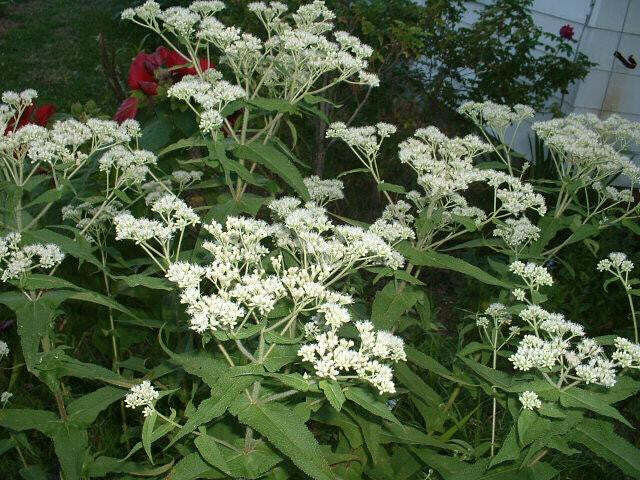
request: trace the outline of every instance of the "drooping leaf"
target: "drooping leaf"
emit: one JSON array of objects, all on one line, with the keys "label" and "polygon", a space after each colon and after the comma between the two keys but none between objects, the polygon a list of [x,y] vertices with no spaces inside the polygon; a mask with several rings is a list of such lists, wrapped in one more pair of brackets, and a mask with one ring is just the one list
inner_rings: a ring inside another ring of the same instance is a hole
[{"label": "drooping leaf", "polygon": [[585,419],[582,423],[578,424],[570,434],[570,438],[574,441],[584,445],[597,455],[614,464],[626,474],[634,478],[640,478],[640,450],[625,440],[616,433],[610,423],[601,420],[589,419]]},{"label": "drooping leaf", "polygon": [[299,170],[295,167],[289,158],[273,146],[253,143],[248,145],[238,145],[234,152],[241,158],[245,158],[260,164],[280,177],[299,195],[305,200],[309,200],[309,194]]},{"label": "drooping leaf", "polygon": [[632,426],[620,413],[618,410],[602,401],[601,399],[587,391],[575,387],[568,390],[562,391],[560,394],[560,401],[563,406],[571,408],[580,408],[590,410],[594,412],[617,420],[632,428]]},{"label": "drooping leaf", "polygon": [[402,245],[397,248],[412,264],[422,266],[452,270],[474,278],[486,284],[498,286],[506,288],[510,288],[509,284],[487,273],[482,269],[459,258],[444,254],[432,251],[418,250],[410,246]]},{"label": "drooping leaf", "polygon": [[79,426],[86,428],[94,422],[99,414],[113,403],[119,400],[125,396],[127,391],[123,389],[107,386],[99,389],[93,392],[83,396],[69,403],[67,410],[70,421]]},{"label": "drooping leaf", "polygon": [[345,397],[371,413],[392,422],[399,423],[398,421],[386,404],[376,399],[369,391],[359,387],[349,387],[344,390]]}]

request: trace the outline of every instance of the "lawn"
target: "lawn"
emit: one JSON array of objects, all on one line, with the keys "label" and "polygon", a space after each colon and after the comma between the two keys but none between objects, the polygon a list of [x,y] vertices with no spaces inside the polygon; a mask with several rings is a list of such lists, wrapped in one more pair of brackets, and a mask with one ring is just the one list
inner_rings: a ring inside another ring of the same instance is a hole
[{"label": "lawn", "polygon": [[115,46],[118,60],[125,66],[140,38],[134,37],[138,32],[122,24],[118,17],[119,12],[131,2],[119,0],[13,0],[0,12],[0,68],[2,72],[0,86],[2,90],[21,90],[25,88],[35,88],[39,93],[40,102],[53,102],[62,110],[67,111],[74,102],[84,103],[92,99],[102,108],[103,113],[110,116],[116,107],[116,100],[106,81],[100,61],[98,34],[102,33],[109,45]]}]

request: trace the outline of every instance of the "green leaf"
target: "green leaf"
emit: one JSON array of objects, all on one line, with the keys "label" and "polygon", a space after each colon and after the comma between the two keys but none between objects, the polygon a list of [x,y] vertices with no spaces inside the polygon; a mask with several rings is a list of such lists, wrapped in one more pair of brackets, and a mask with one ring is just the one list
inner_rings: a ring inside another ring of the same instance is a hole
[{"label": "green leaf", "polygon": [[171,282],[163,278],[153,277],[141,274],[132,274],[134,275],[123,276],[113,276],[113,278],[121,280],[128,286],[133,288],[136,287],[141,286],[152,289],[158,290],[173,291],[174,287]]},{"label": "green leaf", "polygon": [[424,463],[438,472],[444,480],[472,480],[479,479],[484,471],[485,465],[481,464],[469,464],[455,457],[438,454],[429,449],[423,448],[414,448],[413,451]]},{"label": "green leaf", "polygon": [[406,193],[406,189],[402,186],[390,183],[384,182],[384,181],[379,183],[377,187],[379,191],[389,191],[395,193],[399,193],[401,194]]},{"label": "green leaf", "polygon": [[380,417],[395,423],[399,423],[396,418],[385,403],[379,401],[367,390],[357,387],[349,387],[344,390],[345,397],[366,410]]},{"label": "green leaf", "polygon": [[205,477],[205,475],[216,472],[208,463],[206,463],[198,453],[191,453],[183,457],[175,466],[168,477],[172,480],[194,480],[204,478],[217,478],[215,477]]},{"label": "green leaf", "polygon": [[396,282],[389,282],[382,290],[377,293],[372,305],[371,320],[378,329],[390,330],[394,327],[401,316],[416,304],[423,294],[421,290],[411,285],[404,285],[404,287],[400,292],[396,287]]},{"label": "green leaf", "polygon": [[570,438],[574,441],[584,445],[597,455],[614,464],[626,474],[634,478],[640,478],[640,450],[615,433],[613,426],[608,422],[591,419],[585,419],[582,423],[578,424],[570,434]]},{"label": "green leaf", "polygon": [[143,447],[148,457],[152,464],[154,463],[151,448],[152,440],[153,442],[152,435],[153,431],[157,417],[157,413],[154,409],[145,419],[142,429],[142,441]]},{"label": "green leaf", "polygon": [[396,248],[414,265],[452,270],[469,276],[487,284],[506,288],[510,288],[511,285],[487,273],[483,270],[461,259],[448,255],[431,251],[421,251],[407,245],[400,245]]},{"label": "green leaf", "polygon": [[339,411],[341,410],[342,406],[346,399],[338,382],[334,380],[321,380],[319,383],[319,387],[321,388],[332,407]]},{"label": "green leaf", "polygon": [[21,287],[27,290],[40,290],[63,289],[73,289],[80,290],[80,288],[73,284],[61,278],[49,275],[33,273],[29,273],[24,278],[20,280]]},{"label": "green leaf", "polygon": [[463,357],[460,357],[463,362],[480,377],[487,381],[493,386],[509,392],[513,391],[512,379],[508,374],[485,366],[471,359]]},{"label": "green leaf", "polygon": [[575,387],[560,393],[560,401],[563,406],[571,408],[580,408],[590,410],[594,412],[617,420],[632,428],[632,425],[613,407],[607,404],[596,396],[591,394],[592,393]]},{"label": "green leaf", "polygon": [[179,365],[187,372],[200,378],[211,387],[216,387],[218,379],[222,373],[226,371],[228,367],[224,362],[214,357],[211,353],[202,351],[198,352],[178,354],[174,353],[167,348],[161,341],[160,345],[171,358],[172,363]]},{"label": "green leaf", "polygon": [[185,139],[181,139],[174,143],[169,145],[158,151],[157,156],[159,157],[177,150],[188,148],[199,147],[203,147],[207,145],[207,141],[199,135],[189,138]]},{"label": "green leaf", "polygon": [[54,444],[54,449],[62,470],[64,480],[81,480],[83,477],[83,468],[85,461],[88,456],[88,440],[86,430],[77,427],[69,424],[60,423],[56,431],[51,437]]},{"label": "green leaf", "polygon": [[41,339],[46,336],[50,329],[50,324],[54,316],[55,312],[53,308],[55,306],[41,299],[34,301],[30,301],[21,308],[16,310],[17,327],[23,354],[28,370],[32,373],[36,374],[36,365],[39,359],[38,355]]},{"label": "green leaf", "polygon": [[238,145],[234,152],[241,158],[245,158],[258,163],[264,166],[281,178],[300,195],[303,200],[309,200],[309,194],[302,177],[300,173],[287,156],[272,146],[253,143],[248,145]]},{"label": "green leaf", "polygon": [[220,450],[216,441],[211,437],[207,435],[198,435],[194,442],[201,456],[210,464],[226,474],[231,476],[227,463]]},{"label": "green leaf", "polygon": [[472,386],[472,384],[457,377],[450,371],[430,356],[410,346],[405,346],[405,350],[407,357],[407,361],[421,368],[454,382],[469,386]]},{"label": "green leaf", "polygon": [[518,438],[523,446],[529,445],[540,438],[544,435],[549,432],[551,425],[550,419],[542,418],[533,411],[528,409],[522,409],[517,422]]},{"label": "green leaf", "polygon": [[256,97],[247,101],[249,104],[257,107],[267,111],[272,111],[292,114],[297,112],[296,106],[288,101],[277,98],[266,98]]},{"label": "green leaf", "polygon": [[249,405],[237,413],[237,417],[240,422],[252,428],[268,439],[275,447],[291,459],[294,464],[309,476],[317,480],[336,480],[316,440],[303,422],[287,406],[277,403],[259,404],[249,404]]},{"label": "green leaf", "polygon": [[139,142],[140,148],[141,148],[151,151],[159,151],[169,143],[173,129],[173,124],[168,118],[163,116],[155,119],[149,123],[143,128]]},{"label": "green leaf", "polygon": [[2,409],[0,412],[0,426],[19,432],[26,430],[37,430],[49,436],[55,429],[60,420],[52,411],[27,409]]},{"label": "green leaf", "polygon": [[67,410],[70,421],[77,425],[85,428],[92,424],[101,412],[107,408],[113,403],[119,400],[125,396],[127,391],[122,389],[109,386],[105,386],[93,392],[83,396],[69,403]]},{"label": "green leaf", "polygon": [[492,467],[501,463],[517,459],[520,455],[520,448],[516,436],[516,430],[514,426],[510,430],[501,447],[491,461],[490,466]]},{"label": "green leaf", "polygon": [[155,477],[163,474],[173,467],[173,461],[164,465],[154,468],[148,468],[135,462],[129,461],[124,461],[120,459],[110,457],[100,456],[94,460],[88,465],[87,470],[89,477],[96,478],[111,478],[108,473],[123,473],[146,477]]},{"label": "green leaf", "polygon": [[204,425],[223,415],[240,392],[247,388],[255,381],[256,377],[252,376],[245,376],[235,377],[223,376],[220,381],[214,388],[212,397],[202,401],[194,413],[189,418],[177,434],[168,445],[170,446],[202,425]]},{"label": "green leaf", "polygon": [[419,398],[431,406],[438,406],[443,403],[442,397],[434,390],[422,380],[422,378],[412,371],[406,363],[398,363],[394,368],[394,373],[400,383]]}]

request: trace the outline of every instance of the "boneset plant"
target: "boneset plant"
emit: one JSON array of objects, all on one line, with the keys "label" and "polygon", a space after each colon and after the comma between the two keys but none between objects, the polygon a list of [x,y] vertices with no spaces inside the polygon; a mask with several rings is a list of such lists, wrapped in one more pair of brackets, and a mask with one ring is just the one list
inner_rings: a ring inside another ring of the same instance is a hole
[{"label": "boneset plant", "polygon": [[[342,180],[303,176],[306,166],[290,146],[300,116],[320,115],[321,92],[341,83],[376,85],[376,78],[365,71],[371,50],[347,33],[333,31],[333,13],[319,0],[290,13],[281,2],[248,4],[266,30],[261,39],[222,24],[215,15],[225,7],[220,1],[196,1],[188,8],[160,6],[151,0],[122,14],[165,40],[179,76],[167,93],[183,109],[175,122],[192,121],[187,138],[165,139],[156,120],[143,127],[134,120],[59,119],[48,126],[27,124],[22,117],[37,96],[33,91],[3,94],[0,152],[3,162],[4,222],[0,245],[0,301],[17,325],[0,339],[0,362],[13,361],[10,377],[0,376],[2,444],[12,474],[43,479],[48,471],[66,480],[139,477],[179,480],[206,478],[271,479],[548,479],[558,476],[564,459],[587,449],[634,478],[640,478],[639,450],[627,439],[626,400],[637,394],[640,363],[631,261],[616,252],[597,265],[623,284],[630,304],[636,343],[626,338],[627,325],[612,337],[590,338],[579,320],[548,300],[554,280],[549,261],[561,261],[564,247],[581,242],[594,250],[600,231],[620,225],[635,230],[637,169],[623,153],[640,132],[637,123],[574,116],[533,126],[549,147],[559,178],[549,182],[528,176],[529,169],[512,150],[512,129],[535,115],[531,108],[472,103],[460,109],[481,127],[483,137],[449,138],[433,127],[422,128],[400,144],[397,161],[415,175],[415,185],[407,187],[384,180],[380,167],[382,142],[397,132],[392,124],[358,127],[330,124],[326,136],[344,141],[364,166],[347,174],[369,173],[388,203],[371,225],[333,213],[344,196]],[[430,281],[434,268],[453,270],[491,287],[494,295],[458,332],[451,368],[425,351],[424,340],[434,335]],[[42,435],[51,441],[56,460],[44,454]],[[631,188],[612,186],[621,174]],[[470,263],[473,252],[488,261]]]}]

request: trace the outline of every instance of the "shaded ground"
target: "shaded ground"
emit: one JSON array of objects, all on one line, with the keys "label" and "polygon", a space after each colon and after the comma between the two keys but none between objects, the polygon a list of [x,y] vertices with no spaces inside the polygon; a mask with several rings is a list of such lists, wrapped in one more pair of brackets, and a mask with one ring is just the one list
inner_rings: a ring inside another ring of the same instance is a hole
[{"label": "shaded ground", "polygon": [[114,95],[108,88],[100,63],[100,53],[98,43],[98,33],[103,32],[107,41],[118,46],[117,55],[124,66],[137,46],[138,34],[119,20],[118,13],[131,2],[124,0],[12,0],[9,5],[0,11],[0,91],[33,88],[39,91],[40,101],[56,103],[61,110],[68,110],[70,105],[76,102],[85,102],[92,99],[110,116],[116,105]]}]

